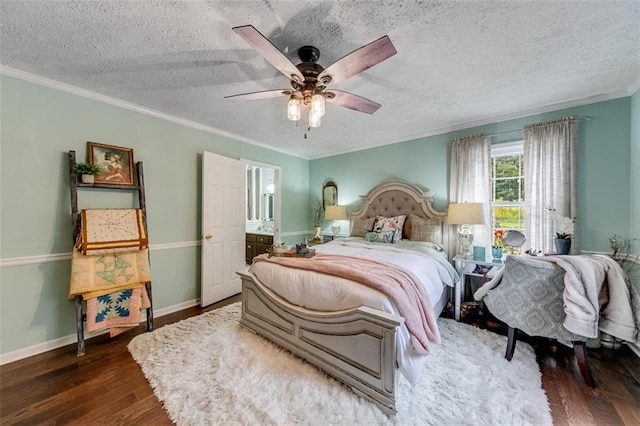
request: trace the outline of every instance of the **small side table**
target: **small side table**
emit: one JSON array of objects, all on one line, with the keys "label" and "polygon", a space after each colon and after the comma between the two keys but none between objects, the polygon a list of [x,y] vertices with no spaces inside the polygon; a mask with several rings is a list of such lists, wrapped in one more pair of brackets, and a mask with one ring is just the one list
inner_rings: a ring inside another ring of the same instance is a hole
[{"label": "small side table", "polygon": [[491,269],[490,273],[493,275],[504,266],[505,255],[500,259],[493,259],[490,255],[483,260],[479,260],[471,258],[467,258],[461,255],[456,255],[453,259],[455,267],[462,279],[455,285],[454,294],[454,316],[456,321],[460,321],[460,312],[462,300],[462,294],[467,282],[467,277],[475,276],[476,277],[484,277],[484,274],[482,274],[471,272],[465,272],[465,266],[471,264],[475,266],[479,265]]}]

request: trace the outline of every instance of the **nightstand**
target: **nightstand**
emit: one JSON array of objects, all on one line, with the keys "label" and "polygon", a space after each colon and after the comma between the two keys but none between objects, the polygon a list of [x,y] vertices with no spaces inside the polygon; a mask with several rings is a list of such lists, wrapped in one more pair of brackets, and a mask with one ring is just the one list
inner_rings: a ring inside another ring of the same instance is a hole
[{"label": "nightstand", "polygon": [[505,255],[500,259],[493,259],[490,255],[483,260],[478,260],[471,258],[467,258],[461,255],[456,255],[453,259],[455,267],[462,279],[455,285],[454,294],[454,316],[457,321],[460,321],[460,312],[462,301],[462,295],[469,277],[485,277],[483,273],[474,272],[478,266],[488,269],[486,276],[489,281],[504,265]]}]

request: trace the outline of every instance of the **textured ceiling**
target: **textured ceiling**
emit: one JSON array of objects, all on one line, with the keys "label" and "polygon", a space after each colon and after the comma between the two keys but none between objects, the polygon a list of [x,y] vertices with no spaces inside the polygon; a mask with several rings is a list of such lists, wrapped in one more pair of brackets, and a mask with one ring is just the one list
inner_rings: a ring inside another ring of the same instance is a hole
[{"label": "textured ceiling", "polygon": [[[0,55],[3,66],[45,77],[208,126],[232,135],[308,159],[420,137],[567,105],[628,95],[640,85],[640,1],[630,1],[372,1],[275,1],[181,1],[153,0],[107,1],[0,1],[1,42]],[[289,87],[287,79],[248,46],[231,28],[251,23],[297,64],[296,48],[310,43],[321,50],[320,64],[326,67],[351,51],[387,33],[399,53],[366,71],[331,87],[363,96],[383,105],[373,116],[328,104],[321,128],[313,129],[305,141],[303,127],[285,119],[286,97],[242,102],[223,99],[226,95]]]}]

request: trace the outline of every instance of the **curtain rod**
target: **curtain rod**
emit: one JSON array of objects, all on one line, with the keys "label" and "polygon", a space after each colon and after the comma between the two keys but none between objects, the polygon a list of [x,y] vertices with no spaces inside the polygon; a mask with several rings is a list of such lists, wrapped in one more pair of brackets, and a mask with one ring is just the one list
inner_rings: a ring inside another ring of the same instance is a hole
[{"label": "curtain rod", "polygon": [[558,119],[540,122],[527,125],[524,129],[528,129],[540,127],[547,126],[560,123],[571,122],[575,122],[586,121],[592,118],[591,117],[583,116],[569,116]]},{"label": "curtain rod", "polygon": [[[549,124],[566,120],[589,121],[593,120],[593,116],[570,116],[568,117],[552,121],[530,124],[522,128],[493,133],[487,134],[480,134],[472,135],[454,139],[455,140],[485,136],[492,137],[504,134],[519,132],[523,132],[525,127],[534,126],[545,124]],[[450,141],[449,144],[452,142],[454,141]]]}]

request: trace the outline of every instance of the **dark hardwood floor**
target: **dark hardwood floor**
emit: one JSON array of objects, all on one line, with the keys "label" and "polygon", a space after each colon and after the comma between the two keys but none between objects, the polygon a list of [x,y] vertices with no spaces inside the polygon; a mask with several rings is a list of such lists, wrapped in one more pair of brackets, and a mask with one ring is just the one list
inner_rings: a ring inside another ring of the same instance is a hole
[{"label": "dark hardwood floor", "polygon": [[[76,345],[71,345],[15,362],[0,367],[0,423],[5,424],[172,424],[139,368],[128,352],[127,345],[134,335],[145,332],[144,326],[112,339],[105,335],[88,340],[85,357],[76,357]],[[537,349],[543,378],[543,385],[551,406],[555,425],[640,425],[640,360],[626,347],[616,350],[599,349],[589,351],[589,359],[598,387],[594,389],[588,388],[584,383],[570,351],[559,347],[554,351],[540,344]],[[236,296],[204,309],[195,307],[161,317],[156,318],[156,328],[238,301],[241,297]]]}]

